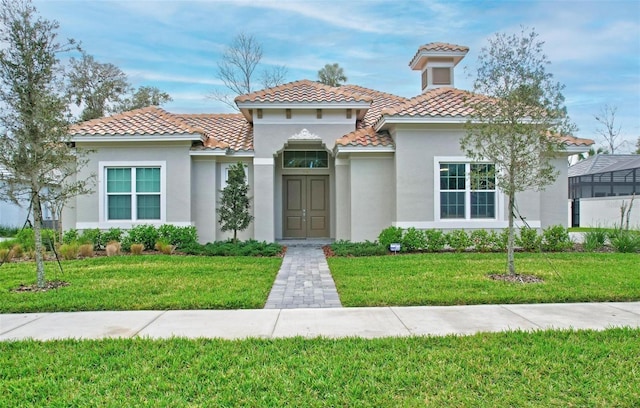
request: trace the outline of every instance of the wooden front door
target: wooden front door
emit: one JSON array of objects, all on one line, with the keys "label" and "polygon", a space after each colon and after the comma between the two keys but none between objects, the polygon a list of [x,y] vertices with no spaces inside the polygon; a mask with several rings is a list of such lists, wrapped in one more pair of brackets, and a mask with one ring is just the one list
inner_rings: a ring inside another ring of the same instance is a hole
[{"label": "wooden front door", "polygon": [[329,238],[329,176],[283,176],[283,238]]}]

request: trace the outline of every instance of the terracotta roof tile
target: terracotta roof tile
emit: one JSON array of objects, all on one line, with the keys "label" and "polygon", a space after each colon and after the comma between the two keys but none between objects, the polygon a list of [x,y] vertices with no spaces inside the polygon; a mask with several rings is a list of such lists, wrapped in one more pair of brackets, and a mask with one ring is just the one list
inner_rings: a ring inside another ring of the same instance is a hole
[{"label": "terracotta roof tile", "polygon": [[469,105],[469,103],[488,101],[487,97],[458,89],[446,87],[443,87],[430,90],[409,100],[402,104],[382,110],[381,115],[398,116],[439,117],[457,117],[462,118],[467,117],[473,113],[473,109]]},{"label": "terracotta roof tile", "polygon": [[568,136],[563,136],[560,138],[566,145],[573,146],[589,146],[595,144],[594,140],[575,137],[574,136],[566,135]]},{"label": "terracotta roof tile", "polygon": [[176,118],[173,114],[169,113],[158,107],[153,106],[122,113],[107,117],[95,119],[73,125],[70,129],[70,134],[73,135],[105,136],[110,135],[156,135],[179,134],[205,134],[204,130],[190,125]]},{"label": "terracotta roof tile", "polygon": [[191,125],[206,130],[207,138],[203,143],[203,148],[218,148],[223,149],[230,148],[236,151],[244,151],[253,150],[253,127],[247,122],[242,114],[175,114],[176,117]]},{"label": "terracotta roof tile", "polygon": [[418,51],[435,51],[456,52],[468,52],[469,48],[465,46],[462,46],[454,44],[441,42],[434,42],[426,44],[419,47]]},{"label": "terracotta roof tile", "polygon": [[359,129],[344,136],[336,141],[336,146],[394,146],[393,141],[388,132],[381,132],[377,133],[371,126],[367,128]]},{"label": "terracotta roof tile", "polygon": [[346,87],[333,87],[309,80],[300,80],[275,87],[239,96],[235,98],[235,103],[250,102],[287,103],[326,103],[371,102],[374,100],[370,96],[357,94],[352,92]]},{"label": "terracotta roof tile", "polygon": [[373,126],[379,118],[382,110],[386,108],[395,106],[406,102],[409,100],[403,97],[355,85],[344,85],[339,87],[361,95],[366,95],[372,98],[373,101],[364,118],[362,121],[358,121],[357,126],[359,128],[365,128],[369,126]]}]

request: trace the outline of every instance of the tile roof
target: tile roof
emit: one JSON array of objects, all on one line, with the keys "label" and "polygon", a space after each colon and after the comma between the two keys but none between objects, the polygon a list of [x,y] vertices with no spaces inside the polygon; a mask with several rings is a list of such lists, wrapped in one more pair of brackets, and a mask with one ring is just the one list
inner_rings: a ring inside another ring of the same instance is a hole
[{"label": "tile roof", "polygon": [[266,89],[248,94],[239,96],[235,98],[235,103],[252,102],[281,103],[353,103],[360,102],[371,103],[373,100],[370,96],[357,94],[344,87],[333,87],[309,80],[300,80],[275,87]]},{"label": "tile roof", "polygon": [[371,89],[355,85],[344,85],[340,87],[351,92],[362,95],[366,95],[372,98],[372,103],[365,116],[362,121],[358,121],[357,126],[359,128],[363,128],[374,125],[380,116],[382,110],[386,108],[395,106],[407,102],[409,99],[399,96]]},{"label": "tile roof", "polygon": [[204,130],[188,124],[178,119],[173,115],[156,106],[146,107],[147,108],[138,109],[107,117],[95,119],[72,125],[70,128],[70,135],[104,136],[115,135],[156,135],[183,134],[206,135]]},{"label": "tile roof", "polygon": [[431,51],[460,52],[469,52],[469,47],[449,43],[439,42],[433,42],[431,43],[425,44],[419,47],[418,51]]},{"label": "tile roof", "polygon": [[218,148],[223,149],[230,148],[236,151],[244,151],[253,150],[253,127],[246,120],[242,114],[175,114],[176,117],[191,125],[206,130],[207,138],[203,143],[202,149],[213,149]]},{"label": "tile roof", "polygon": [[483,101],[488,101],[487,97],[480,95],[474,94],[470,92],[448,87],[440,87],[429,91],[410,99],[406,102],[392,107],[386,108],[381,111],[381,115],[404,117],[404,116],[419,117],[450,117],[465,118],[472,114],[473,110],[468,104]]},{"label": "tile roof", "polygon": [[562,136],[560,139],[566,144],[570,146],[589,146],[594,144],[595,142],[593,140],[589,139],[580,138],[568,135],[566,136]]},{"label": "tile roof", "polygon": [[599,154],[598,155],[592,156],[569,167],[568,174],[569,177],[573,177],[622,170],[640,168],[640,155],[634,154],[623,155]]},{"label": "tile roof", "polygon": [[344,136],[336,141],[336,146],[358,146],[362,147],[371,146],[394,146],[393,141],[389,133],[385,131],[381,132],[377,132],[371,127],[358,129]]}]

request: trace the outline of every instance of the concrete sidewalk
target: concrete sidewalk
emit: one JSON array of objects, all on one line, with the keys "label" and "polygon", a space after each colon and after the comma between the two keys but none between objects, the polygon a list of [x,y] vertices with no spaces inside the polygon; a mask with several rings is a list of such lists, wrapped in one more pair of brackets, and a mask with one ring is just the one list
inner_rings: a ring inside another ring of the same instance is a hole
[{"label": "concrete sidewalk", "polygon": [[478,332],[494,332],[511,330],[566,329],[593,329],[600,330],[613,327],[640,327],[640,302],[621,303],[533,304],[517,305],[500,305],[366,308],[225,310],[88,312],[60,313],[0,314],[0,341],[29,339],[46,340],[69,338],[88,339],[141,337],[155,339],[175,337],[241,339],[250,337],[261,338],[278,338],[298,336],[311,337],[321,336],[330,338],[353,337],[371,338],[422,335],[472,334]]}]

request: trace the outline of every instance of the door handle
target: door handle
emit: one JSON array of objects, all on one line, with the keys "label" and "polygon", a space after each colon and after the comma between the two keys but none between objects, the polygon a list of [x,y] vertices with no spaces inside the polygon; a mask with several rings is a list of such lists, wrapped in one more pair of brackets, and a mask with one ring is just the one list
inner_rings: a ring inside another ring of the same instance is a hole
[{"label": "door handle", "polygon": [[303,209],[302,211],[303,221],[306,221],[306,209]]}]

